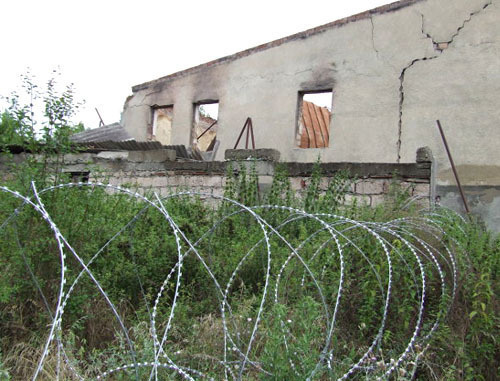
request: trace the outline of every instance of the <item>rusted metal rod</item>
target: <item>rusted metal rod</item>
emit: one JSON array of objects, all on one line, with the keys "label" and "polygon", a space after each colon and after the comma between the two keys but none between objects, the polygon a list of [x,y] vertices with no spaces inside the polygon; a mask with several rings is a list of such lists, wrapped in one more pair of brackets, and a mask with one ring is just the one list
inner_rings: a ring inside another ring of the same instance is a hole
[{"label": "rusted metal rod", "polygon": [[246,141],[245,148],[248,149],[249,140],[249,136],[251,135],[252,143],[252,149],[255,149],[255,143],[253,131],[253,127],[252,120],[249,118],[248,122],[246,126],[247,128],[246,137]]},{"label": "rusted metal rod", "polygon": [[246,128],[246,149],[248,149],[249,133],[251,133],[253,148],[254,150],[255,148],[255,143],[254,139],[252,122],[250,117],[249,116],[246,120],[244,125],[241,131],[234,147],[234,149],[236,149],[245,130]]},{"label": "rusted metal rod", "polygon": [[247,123],[249,118],[246,119],[248,120],[246,120],[244,125],[237,139],[236,143],[234,147],[234,149],[236,149],[243,134],[245,130],[245,127]]},{"label": "rusted metal rod", "polygon": [[97,108],[95,106],[95,111],[96,111],[100,120],[99,127],[104,126],[105,126],[105,124]]},{"label": "rusted metal rod", "polygon": [[448,146],[447,141],[442,128],[441,124],[439,120],[436,120],[437,125],[440,133],[447,153],[456,181],[464,206],[466,213],[469,214],[470,212],[468,204],[466,200],[464,192],[460,182],[452,156]]},{"label": "rusted metal rod", "polygon": [[253,128],[253,124],[251,119],[250,118],[249,125],[250,123],[250,128],[252,143],[252,148],[255,149],[255,142]]},{"label": "rusted metal rod", "polygon": [[197,137],[197,141],[198,140],[207,132],[217,123],[217,120],[215,120],[212,124]]},{"label": "rusted metal rod", "polygon": [[250,122],[246,124],[246,136],[245,149],[248,149],[249,137],[250,133],[249,135],[249,131],[251,124]]}]

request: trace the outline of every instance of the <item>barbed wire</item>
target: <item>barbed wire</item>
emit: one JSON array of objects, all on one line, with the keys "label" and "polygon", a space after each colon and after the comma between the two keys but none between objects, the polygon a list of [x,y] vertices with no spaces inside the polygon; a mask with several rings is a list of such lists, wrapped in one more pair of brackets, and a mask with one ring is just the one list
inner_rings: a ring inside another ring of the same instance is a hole
[{"label": "barbed wire", "polygon": [[[182,295],[184,262],[189,257],[195,258],[207,274],[215,293],[220,311],[222,359],[212,352],[197,356],[210,358],[221,366],[222,372],[218,377],[228,380],[244,380],[252,374],[274,375],[274,369],[259,358],[265,336],[261,331],[263,326],[269,326],[273,306],[285,304],[288,283],[285,278],[295,272],[300,288],[314,291],[321,312],[322,344],[314,364],[302,364],[291,348],[295,337],[291,321],[277,315],[279,332],[290,368],[296,376],[311,380],[321,374],[344,381],[360,373],[383,379],[402,369],[410,374],[416,371],[418,361],[423,355],[433,334],[449,311],[457,290],[457,264],[452,250],[442,239],[444,231],[440,224],[446,217],[436,209],[419,217],[400,218],[387,222],[363,222],[339,215],[324,213],[311,213],[284,205],[261,205],[249,207],[235,200],[202,192],[184,191],[161,197],[155,193],[149,197],[118,186],[99,183],[72,183],[56,185],[39,191],[32,182],[32,195],[23,195],[0,185],[0,190],[22,202],[0,225],[0,230],[11,224],[16,227],[16,219],[24,208],[31,208],[42,217],[50,229],[57,246],[60,267],[58,293],[52,310],[25,257],[18,235],[14,236],[34,284],[43,299],[51,322],[47,338],[32,378],[39,379],[52,347],[57,349],[57,380],[63,363],[75,378],[83,381],[85,377],[71,361],[65,343],[66,333],[62,325],[65,309],[83,277],[87,276],[104,299],[119,326],[125,341],[130,361],[101,371],[94,379],[101,380],[119,372],[130,372],[129,378],[140,380],[140,370],[149,369],[149,380],[161,380],[160,370],[170,372],[186,380],[213,379],[213,373],[181,364],[169,347],[169,334],[175,325],[177,308]],[[125,321],[92,269],[95,262],[115,240],[134,226],[148,210],[156,210],[175,239],[176,253],[169,253],[177,258],[158,290],[151,309],[147,306],[150,337],[154,353],[148,358],[140,358]],[[107,192],[121,194],[144,203],[144,207],[136,213],[86,261],[79,254],[62,233],[42,201],[42,196],[58,189],[102,189]],[[361,308],[349,305],[348,296],[360,286],[351,278],[353,263],[364,260],[374,280],[381,304],[378,325],[368,336],[373,338],[357,351],[357,360],[343,354],[336,344],[339,335],[344,333],[339,319],[343,309]],[[203,251],[201,243],[217,236],[218,228],[233,217],[247,215],[260,233],[260,238],[243,253],[225,282],[217,273]],[[239,275],[248,261],[257,256],[263,257],[263,283],[258,291],[255,315],[247,321],[250,327],[247,339],[236,321],[231,295]],[[185,197],[210,199],[227,207],[201,235],[193,239],[182,229],[169,210],[168,200]],[[415,296],[405,295],[405,302],[412,304],[416,312],[412,327],[408,326],[406,343],[398,343],[398,351],[386,345],[384,339],[389,318],[398,319],[390,312],[393,300],[395,274],[407,276],[408,288],[414,291]],[[302,237],[288,237],[287,228],[307,221],[313,228]],[[437,302],[429,297],[429,278],[434,272],[438,274],[440,297]],[[67,254],[78,263],[77,274],[68,286]],[[166,318],[158,312],[162,303],[168,312]],[[278,248],[288,253],[285,257],[276,254]],[[280,218],[271,222],[269,212]],[[166,298],[166,289],[172,290]],[[365,241],[370,243],[369,253]]]}]

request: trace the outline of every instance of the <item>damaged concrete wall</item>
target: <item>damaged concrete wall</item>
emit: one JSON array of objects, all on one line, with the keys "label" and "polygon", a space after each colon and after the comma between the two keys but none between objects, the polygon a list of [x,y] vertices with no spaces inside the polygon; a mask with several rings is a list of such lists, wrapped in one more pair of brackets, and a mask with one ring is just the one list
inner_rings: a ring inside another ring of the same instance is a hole
[{"label": "damaged concrete wall", "polygon": [[467,198],[473,212],[481,216],[490,228],[500,232],[500,156],[498,148],[500,141],[500,110],[498,106],[500,91],[500,3],[496,1],[466,1],[464,8],[452,9],[425,6],[421,9],[422,33],[433,44],[434,52],[412,63],[406,70],[402,79],[402,89],[404,96],[402,107],[401,142],[401,161],[412,160],[412,150],[421,145],[431,146],[435,161],[435,194],[443,205],[462,211],[463,207],[452,171],[434,120],[440,119]]},{"label": "damaged concrete wall", "polygon": [[[417,147],[430,146],[435,158],[435,177],[433,192],[445,205],[461,209],[450,167],[434,120],[441,120],[466,191],[471,195],[473,210],[482,214],[490,226],[500,230],[500,157],[498,152],[500,113],[498,98],[500,87],[500,0],[405,0],[354,16],[134,87],[133,94],[125,103],[121,124],[137,139],[144,140],[153,105],[174,104],[172,143],[188,145],[193,118],[194,104],[206,101],[220,101],[218,138],[221,142],[217,157],[221,158],[225,149],[232,148],[247,117],[252,117],[257,147],[277,148],[285,161],[312,162],[320,155],[323,162],[380,162],[412,163]],[[301,149],[296,147],[299,94],[304,91],[325,90],[333,89],[333,107],[330,125],[330,140],[328,148]]]}]

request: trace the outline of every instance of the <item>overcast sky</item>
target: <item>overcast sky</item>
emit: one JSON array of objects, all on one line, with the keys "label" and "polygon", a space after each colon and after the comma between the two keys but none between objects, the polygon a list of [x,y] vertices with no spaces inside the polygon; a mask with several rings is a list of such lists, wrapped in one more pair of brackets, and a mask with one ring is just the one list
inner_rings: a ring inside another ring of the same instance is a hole
[{"label": "overcast sky", "polygon": [[126,97],[131,94],[132,86],[279,38],[391,2],[386,0],[246,0],[177,1],[133,0],[4,0],[1,6],[0,34],[1,38],[0,81],[0,95],[7,95],[20,86],[20,76],[29,68],[42,86],[50,76],[53,69],[61,70],[63,83],[74,83],[77,96],[86,102],[77,119],[83,121],[87,128],[97,127],[99,120],[94,108],[98,108],[105,123],[118,121]]}]

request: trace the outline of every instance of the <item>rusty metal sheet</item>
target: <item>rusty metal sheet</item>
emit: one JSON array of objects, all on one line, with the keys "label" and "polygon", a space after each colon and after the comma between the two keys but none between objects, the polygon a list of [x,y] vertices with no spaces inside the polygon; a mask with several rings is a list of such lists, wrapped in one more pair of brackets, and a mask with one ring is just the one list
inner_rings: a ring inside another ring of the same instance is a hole
[{"label": "rusty metal sheet", "polygon": [[318,106],[311,102],[303,101],[300,120],[301,126],[299,148],[321,148],[328,147],[329,143],[329,131],[330,113],[327,108]]}]

